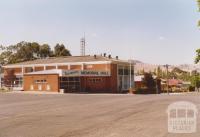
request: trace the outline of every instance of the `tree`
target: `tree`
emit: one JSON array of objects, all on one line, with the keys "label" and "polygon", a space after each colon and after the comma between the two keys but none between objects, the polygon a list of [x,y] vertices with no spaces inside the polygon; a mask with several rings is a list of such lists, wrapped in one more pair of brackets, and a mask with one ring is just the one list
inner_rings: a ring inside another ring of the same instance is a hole
[{"label": "tree", "polygon": [[[0,64],[9,64],[18,63],[20,62],[34,60],[34,59],[50,57],[57,56],[55,57],[62,56],[71,56],[71,53],[68,51],[62,43],[61,45],[57,44],[54,49],[56,50],[54,51],[53,52],[48,44],[46,44],[40,45],[39,43],[35,42],[27,42],[23,41],[11,46],[5,47],[1,45],[0,48],[1,52],[0,53]],[[55,56],[54,54],[55,52]]]},{"label": "tree", "polygon": [[45,58],[46,57],[50,57],[52,52],[51,51],[50,46],[48,44],[44,44],[41,46],[40,47],[39,51],[40,57]]},{"label": "tree", "polygon": [[146,73],[145,72],[143,81],[146,86],[149,90],[151,90],[155,88],[156,84],[153,77],[151,73]]},{"label": "tree", "polygon": [[160,66],[158,66],[157,71],[157,77],[161,78],[162,76],[162,68],[161,70]]},{"label": "tree", "polygon": [[12,53],[13,52],[7,51],[3,51],[0,55],[0,64],[3,64],[1,65],[9,63],[11,61],[9,61],[11,57]]},{"label": "tree", "polygon": [[141,71],[140,69],[140,75],[144,75],[145,73],[144,67]]},{"label": "tree", "polygon": [[65,46],[63,44],[59,45],[61,44],[56,44],[56,46],[54,48],[54,54],[56,57],[63,56],[71,56],[71,54],[69,50],[65,48]]},{"label": "tree", "polygon": [[16,77],[16,75],[14,73],[14,69],[7,69],[5,73],[4,79],[4,83],[6,86],[7,87],[12,87],[14,84]]},{"label": "tree", "polygon": [[[196,64],[199,63],[200,59],[200,49],[197,49],[196,52],[195,62]],[[199,10],[200,12],[200,0],[197,0],[197,2]],[[200,28],[200,21],[198,21],[198,25]]]},{"label": "tree", "polygon": [[34,53],[31,43],[26,42],[22,42],[17,44],[19,48],[15,54],[15,57],[17,61],[15,62],[19,62],[33,60],[34,59],[33,54]]},{"label": "tree", "polygon": [[40,54],[40,46],[37,42],[33,42],[32,44],[31,42],[31,45],[33,53],[33,57],[38,58]]},{"label": "tree", "polygon": [[199,63],[200,59],[200,49],[197,49],[196,52],[195,62],[196,64]]},{"label": "tree", "polygon": [[200,88],[200,79],[199,75],[195,75],[197,76],[192,76],[191,80],[192,86],[197,87],[195,88]]},{"label": "tree", "polygon": [[[197,0],[197,2],[199,10],[200,12],[200,0]],[[200,26],[200,21],[198,21],[198,26]]]}]

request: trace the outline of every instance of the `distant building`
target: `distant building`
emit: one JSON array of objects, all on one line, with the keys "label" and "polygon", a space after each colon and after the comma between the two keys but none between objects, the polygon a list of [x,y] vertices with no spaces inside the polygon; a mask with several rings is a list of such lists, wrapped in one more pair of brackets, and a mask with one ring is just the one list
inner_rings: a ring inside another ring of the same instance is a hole
[{"label": "distant building", "polygon": [[137,75],[134,77],[135,83],[135,88],[137,89],[141,88],[145,86],[143,81],[144,77],[144,75]]},{"label": "distant building", "polygon": [[166,81],[168,80],[162,79],[162,83],[160,84],[162,84],[162,88],[163,90],[167,90],[167,84],[169,85],[169,90],[173,92],[175,92],[188,91],[189,87],[191,84],[191,82],[184,81],[177,79],[169,79],[168,82]]}]

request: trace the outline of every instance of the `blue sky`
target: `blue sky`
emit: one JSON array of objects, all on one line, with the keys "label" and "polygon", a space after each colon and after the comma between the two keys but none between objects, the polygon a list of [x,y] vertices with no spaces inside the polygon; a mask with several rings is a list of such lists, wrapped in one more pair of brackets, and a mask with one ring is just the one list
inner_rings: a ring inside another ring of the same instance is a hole
[{"label": "blue sky", "polygon": [[144,62],[156,64],[179,64],[188,63],[192,64],[194,62],[195,50],[200,47],[200,31],[197,26],[197,22],[200,18],[195,0],[152,0],[150,1],[144,0],[65,0],[0,0],[0,18],[1,16],[0,27],[0,44],[7,45],[14,44],[21,41],[35,41],[41,43],[49,43],[52,47],[57,43],[63,43],[71,51],[73,55],[80,55],[80,39],[86,32],[87,46],[86,54],[100,54],[105,52],[114,56],[118,55],[122,59],[127,59],[131,57]]}]

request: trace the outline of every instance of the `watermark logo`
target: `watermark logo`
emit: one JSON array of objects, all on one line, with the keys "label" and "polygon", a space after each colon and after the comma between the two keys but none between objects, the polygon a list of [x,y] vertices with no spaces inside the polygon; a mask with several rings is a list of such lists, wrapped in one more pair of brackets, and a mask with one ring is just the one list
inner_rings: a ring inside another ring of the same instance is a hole
[{"label": "watermark logo", "polygon": [[169,105],[167,110],[168,116],[168,132],[171,133],[195,133],[197,128],[197,115],[198,111],[196,105],[190,102],[180,101],[181,102],[176,102]]}]

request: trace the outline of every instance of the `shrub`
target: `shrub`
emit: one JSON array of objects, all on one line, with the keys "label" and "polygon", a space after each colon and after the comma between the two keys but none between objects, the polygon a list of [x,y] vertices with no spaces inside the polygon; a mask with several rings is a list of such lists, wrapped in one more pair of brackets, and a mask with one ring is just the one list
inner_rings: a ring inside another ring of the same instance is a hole
[{"label": "shrub", "polygon": [[195,87],[193,86],[189,86],[189,91],[195,91]]},{"label": "shrub", "polygon": [[137,89],[136,90],[134,93],[137,94],[156,94],[156,89],[154,88],[151,89],[147,88],[139,88]]},{"label": "shrub", "polygon": [[0,88],[0,92],[9,92],[9,89],[7,88]]}]

